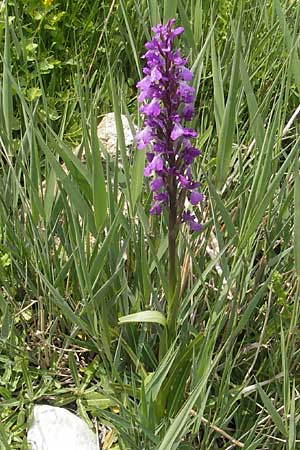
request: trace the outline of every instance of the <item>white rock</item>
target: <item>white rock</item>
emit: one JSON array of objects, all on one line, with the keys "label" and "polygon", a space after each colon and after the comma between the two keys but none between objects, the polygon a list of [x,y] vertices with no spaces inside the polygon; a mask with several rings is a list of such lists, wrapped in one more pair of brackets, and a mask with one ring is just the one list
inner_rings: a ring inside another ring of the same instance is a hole
[{"label": "white rock", "polygon": [[[115,114],[112,112],[105,115],[102,119],[97,128],[97,133],[98,137],[101,142],[105,147],[108,153],[112,156],[114,156],[116,152],[117,138],[117,130],[115,120]],[[134,137],[130,127],[128,119],[125,115],[121,115],[126,147],[128,147],[134,143]]]},{"label": "white rock", "polygon": [[98,450],[96,435],[92,432],[84,421],[66,409],[62,408],[45,405],[36,405],[33,412],[34,420],[28,432],[27,437],[28,442],[31,446],[32,450]]}]

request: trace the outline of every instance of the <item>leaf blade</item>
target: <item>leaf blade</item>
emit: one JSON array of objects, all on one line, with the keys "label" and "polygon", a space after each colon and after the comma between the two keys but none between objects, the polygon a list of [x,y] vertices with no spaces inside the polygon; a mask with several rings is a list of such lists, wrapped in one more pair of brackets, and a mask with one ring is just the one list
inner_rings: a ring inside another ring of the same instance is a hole
[{"label": "leaf blade", "polygon": [[129,315],[123,316],[119,318],[119,324],[133,323],[138,322],[142,322],[157,323],[165,327],[167,322],[165,317],[161,312],[157,311],[140,311],[142,312],[134,313]]}]

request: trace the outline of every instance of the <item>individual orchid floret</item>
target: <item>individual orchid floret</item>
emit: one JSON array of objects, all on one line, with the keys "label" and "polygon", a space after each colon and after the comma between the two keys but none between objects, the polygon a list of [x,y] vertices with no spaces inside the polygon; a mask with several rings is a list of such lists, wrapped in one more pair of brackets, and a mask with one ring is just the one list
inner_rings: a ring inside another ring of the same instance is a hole
[{"label": "individual orchid floret", "polygon": [[170,217],[176,217],[176,226],[183,222],[187,223],[192,231],[199,231],[201,227],[192,213],[184,206],[187,198],[191,208],[203,200],[203,196],[198,190],[200,184],[192,179],[191,165],[201,152],[191,144],[190,139],[197,137],[197,132],[185,124],[193,118],[195,90],[190,84],[193,76],[191,71],[186,67],[187,59],[181,55],[180,49],[175,48],[174,41],[184,31],[183,27],[175,27],[175,19],[170,19],[165,26],[160,24],[152,28],[154,35],[151,41],[144,44],[147,50],[143,57],[146,61],[146,65],[143,69],[145,77],[137,83],[139,94],[140,111],[144,116],[145,127],[136,136],[137,146],[139,150],[147,147],[147,163],[144,173],[145,177],[151,177],[150,186],[153,196],[153,204],[149,212],[156,215],[161,214],[164,208],[168,208]]},{"label": "individual orchid floret", "polygon": [[147,127],[143,129],[138,133],[136,134],[136,138],[138,145],[138,149],[143,149],[151,142],[152,138],[152,131],[150,127]]}]

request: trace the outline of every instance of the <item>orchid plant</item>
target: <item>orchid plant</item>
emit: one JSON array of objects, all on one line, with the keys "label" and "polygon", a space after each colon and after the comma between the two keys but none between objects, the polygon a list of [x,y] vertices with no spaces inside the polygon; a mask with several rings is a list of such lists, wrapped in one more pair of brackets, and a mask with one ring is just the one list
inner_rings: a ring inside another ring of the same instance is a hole
[{"label": "orchid plant", "polygon": [[136,84],[140,91],[138,98],[140,104],[140,111],[144,117],[144,127],[136,136],[138,149],[146,149],[147,164],[144,171],[146,177],[151,178],[150,187],[153,194],[153,203],[149,213],[153,215],[160,215],[165,208],[168,212],[169,219],[168,226],[169,250],[169,303],[173,302],[178,280],[176,262],[176,241],[181,223],[187,223],[191,231],[196,232],[201,230],[201,226],[191,208],[203,200],[203,195],[199,190],[200,183],[193,180],[191,166],[195,158],[200,155],[200,150],[193,146],[191,139],[197,137],[197,132],[185,124],[194,117],[194,106],[195,90],[190,84],[193,76],[191,71],[186,67],[187,59],[181,55],[180,49],[174,47],[175,39],[185,31],[183,27],[174,27],[175,19],[170,19],[165,26],[160,24],[152,28],[154,35],[151,41],[144,44],[147,50],[143,57],[146,61],[146,65],[143,70],[145,77]]}]

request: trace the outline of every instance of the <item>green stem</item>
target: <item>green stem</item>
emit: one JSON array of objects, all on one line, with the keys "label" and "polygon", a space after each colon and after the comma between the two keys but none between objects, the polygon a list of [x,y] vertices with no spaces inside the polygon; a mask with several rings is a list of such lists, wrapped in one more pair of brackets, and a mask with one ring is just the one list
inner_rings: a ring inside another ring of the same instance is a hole
[{"label": "green stem", "polygon": [[174,211],[169,211],[169,226],[168,235],[169,257],[169,266],[168,270],[169,278],[168,276],[169,282],[169,291],[168,295],[169,299],[169,303],[172,303],[176,287],[177,277],[177,273],[176,261],[177,257],[176,246],[176,234],[177,234],[175,229],[176,225],[176,219],[174,224],[174,218],[172,212]]},{"label": "green stem", "polygon": [[178,281],[179,279],[179,274],[177,260],[177,252],[176,241],[178,233],[177,212],[177,197],[176,180],[172,177],[170,177],[169,202],[169,213],[168,236],[169,263],[168,272],[169,289],[168,294],[168,310],[167,314],[168,330],[168,344],[169,346],[175,336],[176,320],[176,312],[178,301],[176,301]]}]

